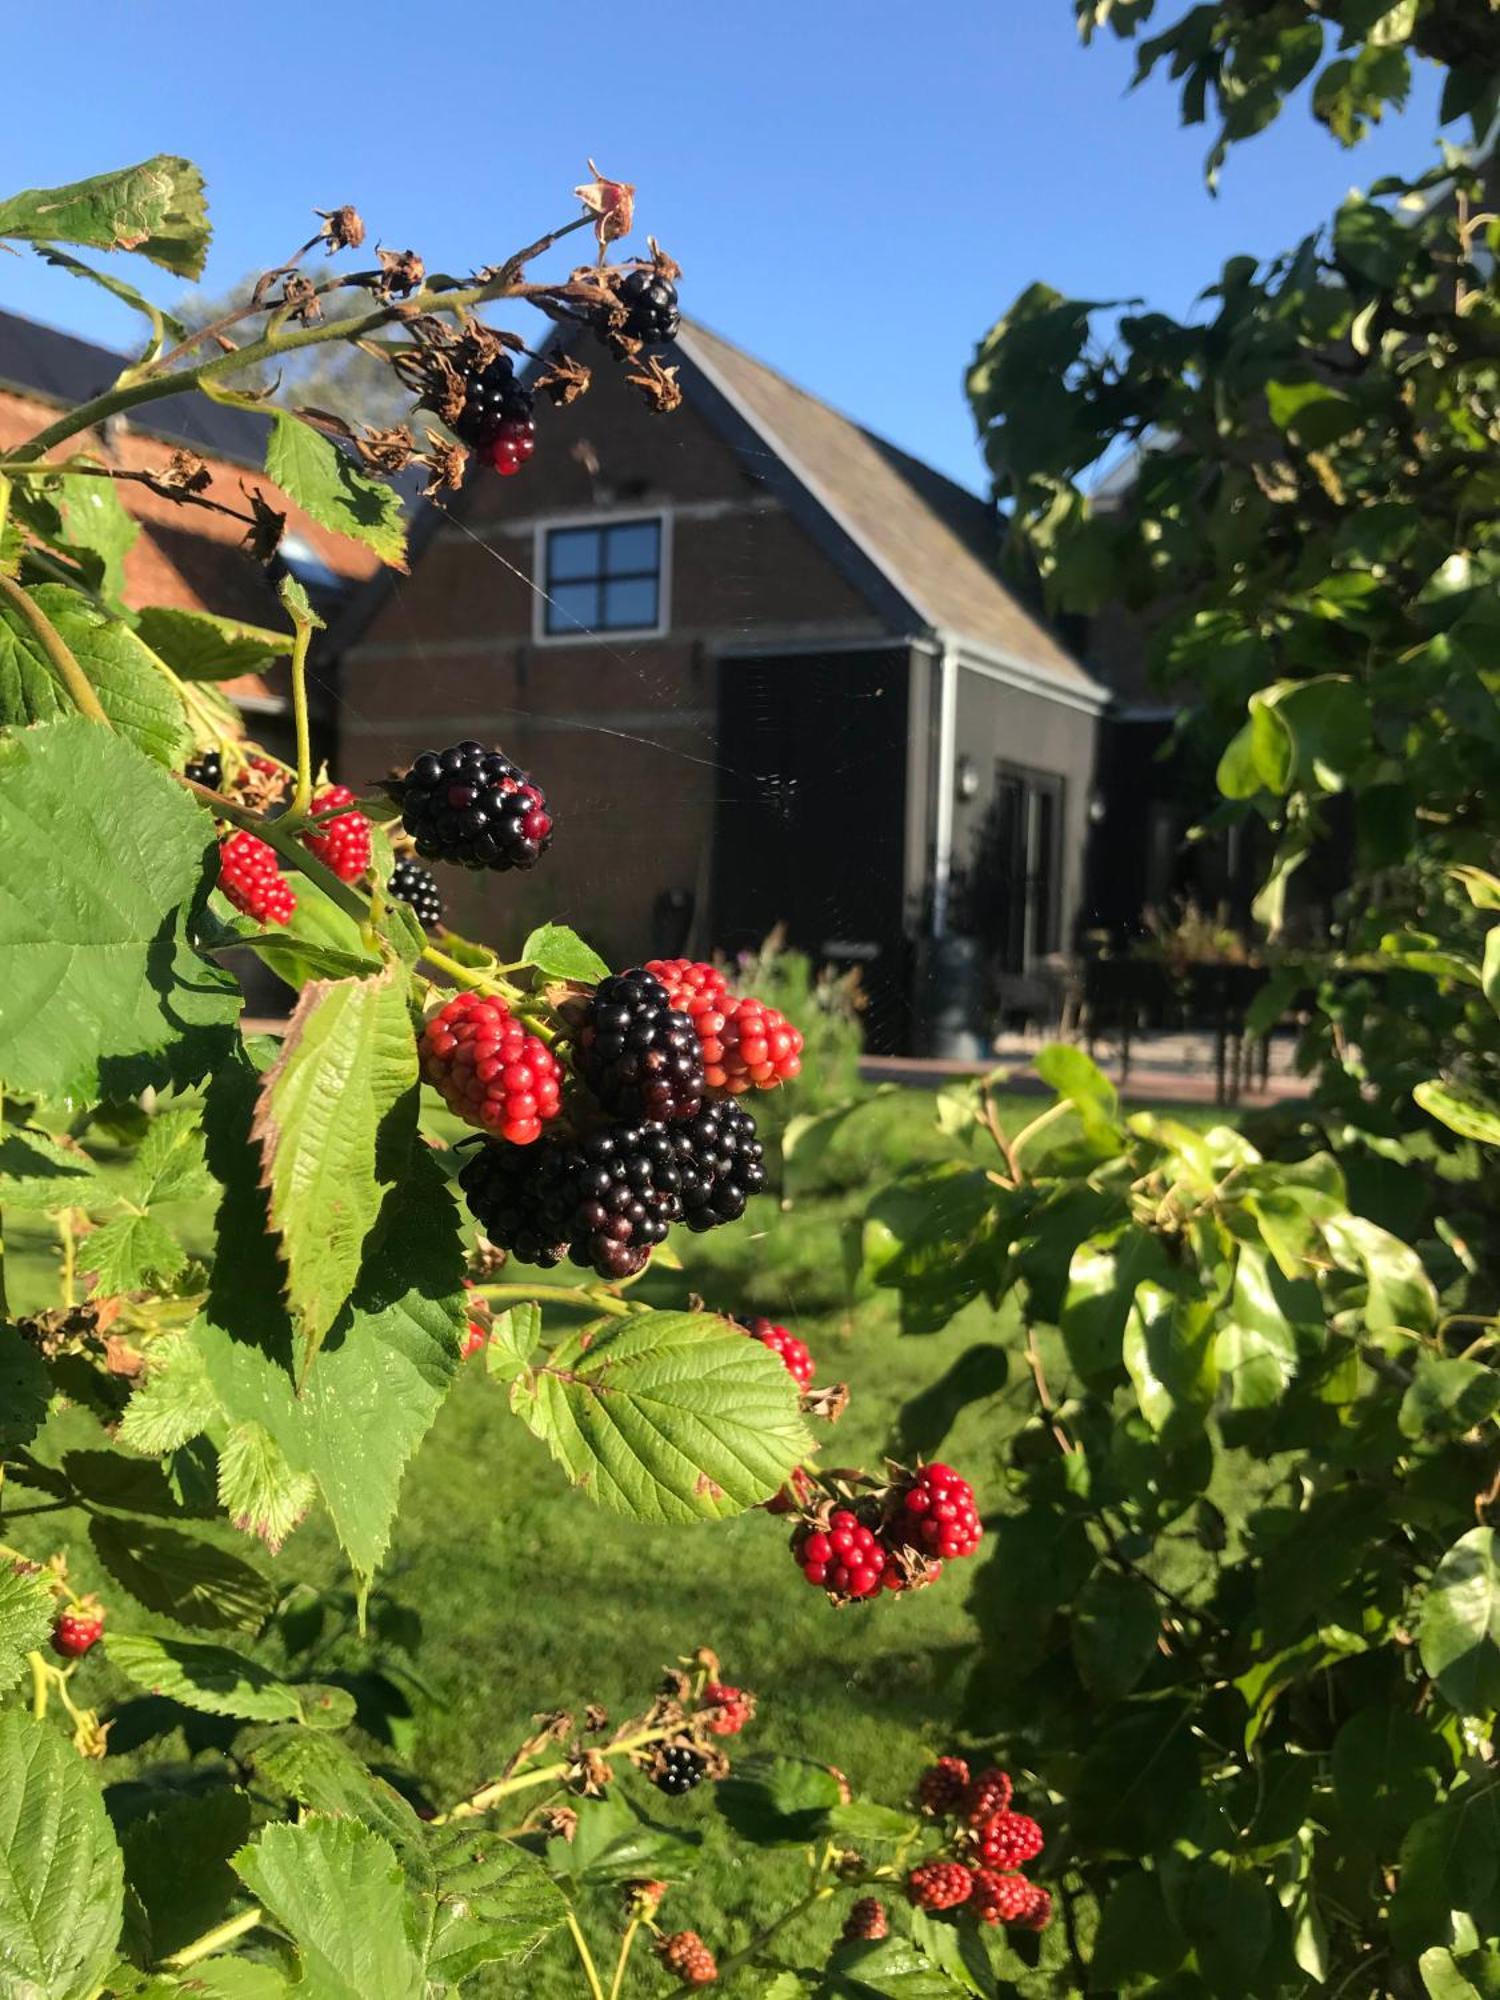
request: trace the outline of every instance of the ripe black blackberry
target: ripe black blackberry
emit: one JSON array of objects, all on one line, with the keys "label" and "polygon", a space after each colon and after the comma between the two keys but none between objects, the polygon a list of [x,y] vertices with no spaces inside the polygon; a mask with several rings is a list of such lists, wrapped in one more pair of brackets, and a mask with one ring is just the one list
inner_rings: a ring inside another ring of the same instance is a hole
[{"label": "ripe black blackberry", "polygon": [[651,345],[665,344],[674,340],[680,328],[680,316],[676,286],[653,269],[638,269],[629,273],[617,286],[617,296],[626,313],[625,334]]},{"label": "ripe black blackberry", "polygon": [[223,775],[221,753],[216,749],[211,748],[190,758],[184,765],[184,776],[190,781],[217,792],[221,790]]},{"label": "ripe black blackberry", "polygon": [[389,883],[390,895],[408,904],[424,929],[433,930],[442,926],[443,906],[436,879],[430,870],[410,858],[396,861]]},{"label": "ripe black blackberry", "polygon": [[660,1750],[659,1764],[653,1774],[653,1782],[661,1791],[670,1796],[683,1795],[696,1787],[704,1777],[705,1765],[703,1758],[689,1746],[669,1743]]},{"label": "ripe black blackberry", "polygon": [[529,422],[533,415],[533,398],[530,392],[515,379],[513,363],[509,355],[503,351],[467,375],[464,407],[450,425],[460,441],[475,450],[482,450],[495,442],[504,424]]},{"label": "ripe black blackberry", "polygon": [[690,1166],[684,1174],[681,1193],[683,1220],[697,1234],[740,1218],[749,1198],[765,1188],[764,1152],[752,1116],[735,1100],[705,1104],[696,1115],[675,1129],[685,1142]]},{"label": "ripe black blackberry", "polygon": [[425,860],[441,860],[474,869],[530,869],[550,844],[552,823],[541,788],[503,754],[468,740],[441,752],[423,752],[403,777],[387,781],[387,789],[401,805],[403,825],[414,838],[417,854]]},{"label": "ripe black blackberry", "polygon": [[705,1085],[701,1043],[691,1018],[671,1008],[666,988],[652,975],[637,968],[601,980],[589,1003],[576,1048],[579,1075],[607,1109],[619,1114],[674,1123],[693,1114],[702,1102]]}]

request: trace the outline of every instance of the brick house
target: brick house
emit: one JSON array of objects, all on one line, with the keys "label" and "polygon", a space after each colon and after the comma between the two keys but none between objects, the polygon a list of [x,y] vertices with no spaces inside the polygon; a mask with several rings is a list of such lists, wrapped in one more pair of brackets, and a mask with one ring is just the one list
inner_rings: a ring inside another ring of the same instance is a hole
[{"label": "brick house", "polygon": [[996,518],[987,504],[701,327],[686,324],[675,353],[685,404],[669,418],[651,414],[589,335],[575,337],[595,385],[569,409],[544,411],[538,455],[514,482],[479,472],[453,502],[418,517],[410,576],[379,578],[337,629],[342,771],[355,783],[464,736],[500,744],[544,783],[559,826],[548,861],[532,876],[466,877],[452,885],[452,921],[478,935],[508,940],[547,916],[574,923],[617,963],[663,951],[746,947],[780,921],[815,958],[861,962],[871,991],[874,1046],[910,1048],[920,945],[952,924],[952,888],[985,821],[1004,830],[1002,969],[1021,975],[1070,946],[1079,919],[1100,717],[1109,695],[995,574]]}]

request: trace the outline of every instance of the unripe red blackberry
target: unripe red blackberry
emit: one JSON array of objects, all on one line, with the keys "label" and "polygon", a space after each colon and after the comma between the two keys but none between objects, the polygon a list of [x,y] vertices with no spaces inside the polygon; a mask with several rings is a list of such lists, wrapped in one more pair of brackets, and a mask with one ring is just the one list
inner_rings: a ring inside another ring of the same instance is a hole
[{"label": "unripe red blackberry", "polygon": [[919,1865],[909,1872],[906,1884],[907,1897],[915,1907],[930,1911],[938,1911],[960,1906],[969,1900],[973,1887],[973,1876],[967,1867],[959,1863],[934,1860]]},{"label": "unripe red blackberry", "polygon": [[[369,867],[371,858],[370,821],[361,812],[344,812],[300,836],[305,846],[341,880],[347,883],[357,880]],[[355,794],[345,786],[335,785],[318,791],[312,797],[311,810],[318,814],[354,804]]]},{"label": "unripe red blackberry", "polygon": [[755,1696],[746,1691],[725,1683],[710,1682],[703,1689],[702,1698],[703,1704],[721,1711],[708,1722],[710,1732],[719,1736],[738,1735],[753,1718],[755,1711]]},{"label": "unripe red blackberry", "polygon": [[826,1529],[814,1524],[805,1524],[794,1531],[791,1547],[807,1583],[823,1589],[835,1603],[872,1597],[880,1592],[886,1554],[877,1533],[848,1508],[838,1508],[831,1513]]},{"label": "unripe red blackberry", "polygon": [[674,340],[680,328],[680,313],[676,286],[653,268],[631,270],[617,285],[616,294],[626,314],[624,333],[649,345],[665,344]]},{"label": "unripe red blackberry", "polygon": [[841,1935],[843,1942],[877,1941],[887,1937],[889,1926],[888,1913],[884,1904],[876,1897],[864,1897],[855,1902],[847,1914]]},{"label": "unripe red blackberry", "polygon": [[508,353],[501,351],[467,374],[463,409],[450,425],[462,443],[483,454],[508,424],[529,423],[533,408],[532,394],[515,379],[514,365]]},{"label": "unripe red blackberry", "polygon": [[76,1659],[90,1651],[103,1634],[105,1613],[99,1608],[79,1605],[62,1609],[56,1617],[51,1634],[51,1643],[54,1651],[63,1658]]},{"label": "unripe red blackberry", "polygon": [[985,1864],[1001,1871],[1015,1869],[1042,1852],[1045,1841],[1041,1827],[1032,1817],[1006,1809],[992,1815],[975,1828],[974,1839]]},{"label": "unripe red blackberry", "polygon": [[1052,1896],[1046,1888],[1038,1884],[1027,1883],[1030,1894],[1024,1907],[1010,1921],[1015,1927],[1038,1932],[1046,1928],[1052,1918]]},{"label": "unripe red blackberry", "polygon": [[969,1825],[977,1827],[997,1813],[1002,1813],[1009,1807],[1013,1792],[1012,1782],[1008,1774],[996,1767],[984,1768],[975,1778],[963,1803],[963,1814]]},{"label": "unripe red blackberry", "polygon": [[388,886],[390,895],[408,904],[422,927],[429,931],[440,929],[443,918],[443,904],[434,874],[417,861],[403,858],[395,863]]},{"label": "unripe red blackberry", "polygon": [[719,1013],[705,1012],[696,1021],[702,1041],[706,1080],[711,1089],[738,1096],[752,1089],[771,1089],[798,1076],[804,1043],[801,1033],[777,1010],[752,997],[729,1000]]},{"label": "unripe red blackberry", "polygon": [[552,1052],[515,1017],[500,998],[466,991],[451,999],[425,1023],[419,1043],[421,1078],[439,1091],[448,1107],[467,1122],[519,1146],[529,1145],[540,1136],[544,1124],[558,1115],[562,1074]]},{"label": "unripe red blackberry", "polygon": [[667,960],[647,960],[643,969],[657,978],[666,989],[672,1006],[691,1016],[697,1004],[729,996],[726,977],[719,969],[706,962],[678,958]]},{"label": "unripe red blackberry", "polygon": [[934,1816],[945,1816],[954,1812],[964,1798],[970,1782],[969,1767],[963,1759],[955,1756],[943,1756],[922,1774],[917,1787],[917,1802],[923,1811]]},{"label": "unripe red blackberry", "polygon": [[740,1322],[751,1337],[777,1355],[802,1390],[808,1388],[813,1380],[815,1365],[808,1346],[787,1329],[764,1318],[751,1318]]},{"label": "unripe red blackberry", "polygon": [[508,420],[501,424],[494,437],[480,449],[480,458],[502,477],[514,476],[533,455],[535,450],[535,424],[529,417]]},{"label": "unripe red blackberry", "polygon": [[489,1335],[487,1330],[480,1322],[471,1319],[467,1323],[466,1331],[461,1346],[461,1359],[467,1360],[483,1350],[488,1343]]},{"label": "unripe red blackberry", "polygon": [[220,887],[233,906],[259,923],[287,924],[296,908],[297,897],[282,872],[273,848],[247,830],[238,830],[220,841]]},{"label": "unripe red blackberry", "polygon": [[688,1745],[671,1743],[661,1747],[652,1776],[652,1783],[667,1796],[680,1796],[696,1788],[704,1776],[706,1767],[704,1759]]},{"label": "unripe red blackberry", "polygon": [[937,1463],[921,1468],[902,1493],[891,1523],[891,1532],[931,1556],[945,1560],[971,1555],[978,1547],[983,1534],[971,1485],[949,1466]]},{"label": "unripe red blackberry", "polygon": [[973,1870],[973,1887],[970,1906],[981,1922],[988,1925],[1014,1922],[1031,1905],[1033,1885],[1023,1876],[1015,1873],[998,1872],[986,1867]]},{"label": "unripe red blackberry", "polygon": [[664,1966],[684,1984],[696,1987],[714,1984],[718,1977],[716,1961],[697,1932],[684,1931],[659,1939],[656,1948]]},{"label": "unripe red blackberry", "polygon": [[194,754],[184,765],[184,776],[190,781],[218,793],[222,788],[223,774],[221,753],[214,747]]},{"label": "unripe red blackberry", "polygon": [[669,1006],[665,987],[649,973],[635,968],[602,980],[589,1000],[575,1048],[579,1074],[600,1102],[613,1112],[671,1122],[687,1118],[698,1110],[704,1093],[702,1056],[691,1022]]},{"label": "unripe red blackberry", "polygon": [[550,844],[553,823],[540,788],[502,753],[468,740],[443,751],[422,753],[403,776],[386,782],[388,791],[401,804],[403,825],[413,838],[419,857],[455,863],[471,869],[531,869]]}]

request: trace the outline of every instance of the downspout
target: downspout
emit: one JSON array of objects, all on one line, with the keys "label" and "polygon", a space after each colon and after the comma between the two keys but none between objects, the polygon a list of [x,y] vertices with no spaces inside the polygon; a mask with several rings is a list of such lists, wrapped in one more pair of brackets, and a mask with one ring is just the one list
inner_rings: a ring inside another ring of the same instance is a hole
[{"label": "downspout", "polygon": [[947,935],[951,886],[954,826],[958,667],[956,648],[950,635],[939,633],[940,651],[938,657],[936,679],[936,748],[933,817],[933,869],[931,933],[935,939]]}]

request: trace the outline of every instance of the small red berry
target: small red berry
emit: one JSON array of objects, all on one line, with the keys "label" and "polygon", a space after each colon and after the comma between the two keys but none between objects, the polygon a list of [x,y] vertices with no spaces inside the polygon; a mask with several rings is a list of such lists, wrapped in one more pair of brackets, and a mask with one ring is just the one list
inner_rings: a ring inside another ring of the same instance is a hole
[{"label": "small red berry", "polygon": [[815,1365],[808,1347],[786,1328],[765,1318],[752,1318],[741,1322],[748,1334],[778,1356],[801,1389],[807,1389],[813,1380]]},{"label": "small red berry", "polygon": [[446,1003],[424,1026],[419,1044],[421,1074],[459,1117],[516,1145],[530,1144],[540,1136],[544,1124],[557,1116],[560,1106],[561,1072],[553,1054],[539,1038],[529,1033],[499,998],[466,991]]},{"label": "small red berry", "polygon": [[238,830],[220,841],[220,888],[235,907],[259,923],[287,924],[296,907],[297,897],[281,871],[276,854],[271,847],[247,830]]},{"label": "small red berry", "polygon": [[478,1321],[470,1320],[467,1324],[467,1328],[461,1348],[461,1359],[466,1360],[483,1350],[488,1343],[489,1336],[487,1331]]},{"label": "small red berry", "polygon": [[1020,1874],[995,1871],[984,1867],[974,1869],[974,1884],[971,1906],[981,1922],[990,1925],[1019,1922],[1033,1904],[1035,1886]]},{"label": "small red berry", "polygon": [[1007,1810],[992,1815],[976,1829],[977,1846],[987,1866],[1001,1870],[1013,1870],[1042,1852],[1044,1841],[1042,1829],[1036,1821],[1027,1815]]},{"label": "small red berry", "polygon": [[886,1553],[875,1532],[846,1507],[832,1512],[826,1530],[807,1523],[793,1533],[792,1549],[808,1583],[823,1588],[835,1603],[871,1597],[880,1592]]},{"label": "small red berry", "polygon": [[970,1869],[960,1863],[934,1860],[924,1863],[911,1870],[907,1877],[906,1891],[911,1904],[924,1910],[935,1911],[956,1907],[968,1901],[974,1887],[974,1879]]},{"label": "small red berry", "polygon": [[[326,821],[301,836],[304,845],[344,882],[353,882],[366,872],[371,860],[370,821],[360,812],[348,812]],[[343,785],[333,785],[313,794],[311,809],[316,814],[354,803],[355,794]]]},{"label": "small red berry", "polygon": [[1006,1772],[992,1766],[981,1771],[973,1781],[963,1807],[964,1817],[970,1826],[977,1827],[994,1815],[1003,1812],[1009,1807],[1013,1792],[1012,1781]]},{"label": "small red berry", "polygon": [[893,1534],[931,1556],[946,1559],[973,1555],[983,1537],[972,1486],[948,1465],[934,1464],[919,1469],[902,1496],[891,1524]]},{"label": "small red berry", "polygon": [[496,472],[503,476],[512,476],[532,457],[535,447],[535,425],[530,419],[510,418],[499,425],[493,437],[482,449],[482,455]]},{"label": "small red berry", "polygon": [[1026,1907],[1012,1920],[1017,1927],[1039,1932],[1047,1927],[1052,1918],[1052,1898],[1050,1892],[1039,1884],[1029,1883],[1030,1896]]},{"label": "small red berry", "polygon": [[884,1904],[876,1897],[867,1897],[857,1900],[848,1913],[842,1931],[842,1942],[875,1941],[886,1938],[889,1929],[888,1913]]},{"label": "small red berry", "polygon": [[690,1986],[705,1986],[717,1982],[716,1960],[695,1931],[683,1931],[659,1940],[657,1949],[664,1966],[683,1983]]},{"label": "small red berry", "polygon": [[769,1089],[798,1076],[804,1037],[778,1011],[751,997],[725,1000],[721,1006],[707,1011],[696,1021],[703,1046],[706,1080],[710,1089],[736,1096],[752,1089]]},{"label": "small red berry", "polygon": [[955,1811],[964,1797],[970,1781],[969,1767],[964,1760],[955,1756],[944,1756],[922,1774],[917,1787],[917,1801],[922,1811],[935,1816],[944,1816]]},{"label": "small red berry", "polygon": [[100,1610],[74,1607],[60,1611],[54,1623],[50,1641],[54,1650],[63,1658],[74,1659],[84,1656],[99,1641],[104,1629],[104,1614]]},{"label": "small red berry", "polygon": [[710,1732],[720,1737],[739,1734],[755,1714],[755,1697],[748,1692],[728,1684],[710,1682],[703,1688],[702,1702],[721,1711],[708,1722]]}]

